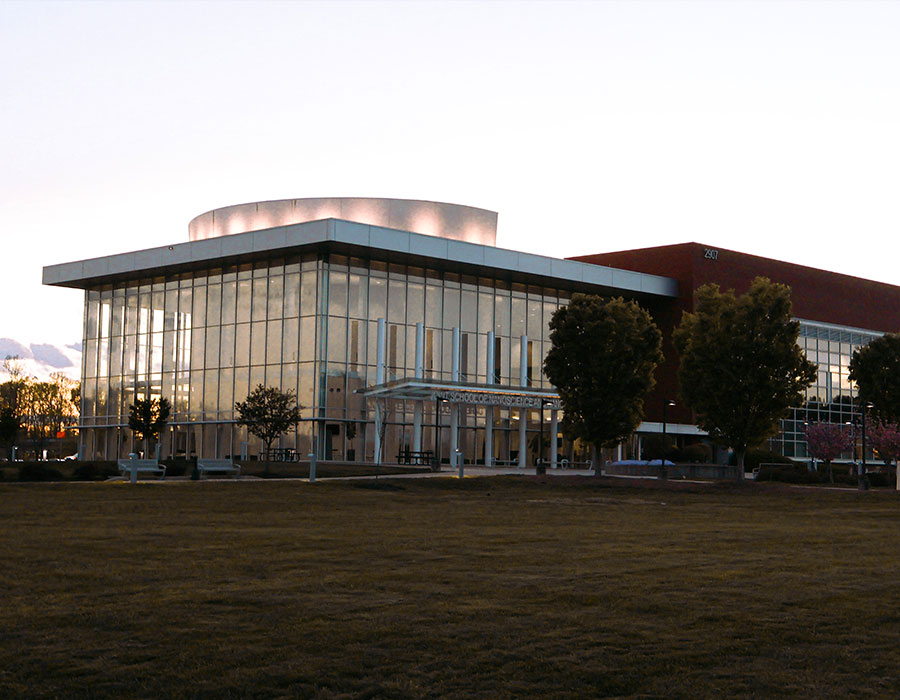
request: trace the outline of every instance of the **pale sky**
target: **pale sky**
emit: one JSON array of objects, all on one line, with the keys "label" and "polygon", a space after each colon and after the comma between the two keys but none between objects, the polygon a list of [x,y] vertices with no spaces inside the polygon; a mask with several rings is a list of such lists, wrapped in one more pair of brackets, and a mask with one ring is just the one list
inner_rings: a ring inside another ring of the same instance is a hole
[{"label": "pale sky", "polygon": [[82,292],[41,286],[41,266],[186,241],[188,220],[216,206],[293,197],[362,196],[426,199],[472,205],[499,211],[498,245],[539,254],[564,256],[693,241],[899,284],[898,250],[900,227],[900,2],[727,2],[226,2],[6,2],[0,3],[0,237],[2,249],[0,336],[25,342],[80,342]]}]

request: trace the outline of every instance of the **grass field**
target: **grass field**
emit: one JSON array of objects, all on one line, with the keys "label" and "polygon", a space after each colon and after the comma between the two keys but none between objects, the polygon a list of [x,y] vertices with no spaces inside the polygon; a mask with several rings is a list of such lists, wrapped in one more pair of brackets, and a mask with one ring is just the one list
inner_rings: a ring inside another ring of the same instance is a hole
[{"label": "grass field", "polygon": [[894,493],[839,492],[761,485],[618,484],[601,479],[496,477],[365,482],[236,482],[17,484],[0,485],[0,697],[7,698],[581,698],[895,698],[900,696],[900,496]]}]

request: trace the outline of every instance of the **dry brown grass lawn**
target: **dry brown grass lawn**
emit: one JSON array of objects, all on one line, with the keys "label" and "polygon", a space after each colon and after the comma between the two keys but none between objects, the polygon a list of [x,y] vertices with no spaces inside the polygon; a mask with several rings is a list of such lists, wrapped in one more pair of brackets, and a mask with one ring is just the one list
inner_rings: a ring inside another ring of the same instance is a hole
[{"label": "dry brown grass lawn", "polygon": [[652,483],[621,486],[593,479],[497,477],[488,479],[437,479],[326,483],[284,482],[0,485],[0,697],[62,698],[527,698],[896,698],[900,693],[900,495],[795,489],[759,485],[656,488]]}]

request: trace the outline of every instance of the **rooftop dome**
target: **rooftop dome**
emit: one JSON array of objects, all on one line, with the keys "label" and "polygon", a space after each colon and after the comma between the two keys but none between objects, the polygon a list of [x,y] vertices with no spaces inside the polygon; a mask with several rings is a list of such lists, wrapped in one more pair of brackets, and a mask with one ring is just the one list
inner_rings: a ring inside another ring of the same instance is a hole
[{"label": "rooftop dome", "polygon": [[332,218],[491,246],[495,245],[498,213],[488,210],[462,205],[416,200],[348,197],[344,198],[311,198],[276,200],[241,204],[211,210],[194,218],[189,224],[189,240],[194,241],[233,234]]}]

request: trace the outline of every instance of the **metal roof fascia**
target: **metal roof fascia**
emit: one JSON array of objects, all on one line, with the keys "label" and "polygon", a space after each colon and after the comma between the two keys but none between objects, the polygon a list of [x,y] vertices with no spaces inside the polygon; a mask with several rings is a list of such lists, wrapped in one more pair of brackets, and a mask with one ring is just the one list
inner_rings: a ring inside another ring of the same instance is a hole
[{"label": "metal roof fascia", "polygon": [[609,287],[659,296],[677,297],[678,281],[670,278],[597,265],[447,239],[335,219],[321,220],[197,241],[193,241],[102,257],[47,266],[43,267],[43,284],[83,288],[92,281],[119,275],[158,274],[168,268],[178,268],[188,264],[197,265],[254,254],[268,253],[329,242],[355,247],[366,248],[496,270],[584,284]]}]

